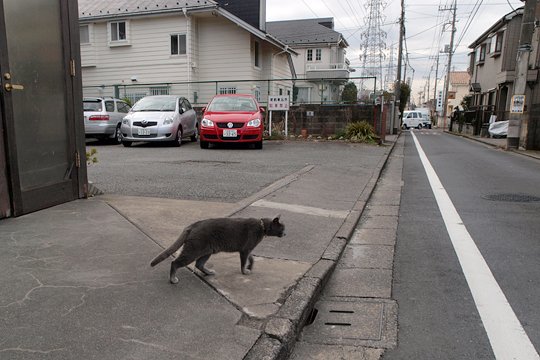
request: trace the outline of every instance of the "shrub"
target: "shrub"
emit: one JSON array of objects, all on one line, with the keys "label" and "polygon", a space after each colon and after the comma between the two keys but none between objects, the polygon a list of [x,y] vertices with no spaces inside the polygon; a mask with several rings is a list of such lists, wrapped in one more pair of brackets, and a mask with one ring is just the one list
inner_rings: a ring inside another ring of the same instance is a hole
[{"label": "shrub", "polygon": [[372,125],[365,121],[358,122],[354,122],[350,123],[346,126],[345,133],[345,138],[355,142],[375,143],[377,139],[374,129]]}]

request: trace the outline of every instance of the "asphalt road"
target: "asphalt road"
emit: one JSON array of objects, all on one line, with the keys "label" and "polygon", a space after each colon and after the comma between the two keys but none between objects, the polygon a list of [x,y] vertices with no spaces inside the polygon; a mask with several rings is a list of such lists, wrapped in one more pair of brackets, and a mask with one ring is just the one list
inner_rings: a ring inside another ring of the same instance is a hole
[{"label": "asphalt road", "polygon": [[[153,197],[175,199],[227,202],[236,202],[249,196],[280,179],[303,168],[307,165],[314,165],[322,171],[343,174],[344,181],[353,175],[365,165],[366,161],[378,161],[383,149],[376,146],[341,142],[291,141],[285,142],[275,141],[265,141],[263,150],[257,150],[246,147],[236,146],[213,148],[206,150],[200,149],[198,143],[185,142],[179,148],[147,143],[134,144],[130,149],[119,145],[108,145],[88,140],[87,149],[96,148],[98,163],[88,166],[88,178],[94,185],[107,194]],[[329,187],[336,186],[336,191],[346,191],[341,184],[325,184]]]},{"label": "asphalt road", "polygon": [[[526,200],[528,196],[536,196],[540,200],[540,161],[494,149],[472,141],[433,130],[423,130],[415,134],[462,220],[536,351],[540,351],[540,272],[540,221],[540,201],[520,202],[514,200]],[[486,329],[451,241],[410,132],[406,132],[403,177],[404,184],[401,203],[394,268],[393,298],[398,301],[399,311],[398,347],[384,355],[384,359],[495,359],[493,347],[498,341],[488,337]],[[508,331],[508,324],[501,320],[497,326]]]}]

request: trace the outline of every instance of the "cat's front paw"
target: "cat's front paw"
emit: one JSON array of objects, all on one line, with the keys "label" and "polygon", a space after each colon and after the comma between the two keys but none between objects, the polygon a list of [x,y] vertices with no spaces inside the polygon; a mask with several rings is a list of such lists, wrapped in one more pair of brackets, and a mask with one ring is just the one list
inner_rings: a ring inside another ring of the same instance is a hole
[{"label": "cat's front paw", "polygon": [[179,281],[179,279],[175,276],[170,278],[170,283],[173,284],[177,284]]},{"label": "cat's front paw", "polygon": [[242,269],[242,273],[245,275],[247,275],[251,274],[251,270],[247,269]]}]

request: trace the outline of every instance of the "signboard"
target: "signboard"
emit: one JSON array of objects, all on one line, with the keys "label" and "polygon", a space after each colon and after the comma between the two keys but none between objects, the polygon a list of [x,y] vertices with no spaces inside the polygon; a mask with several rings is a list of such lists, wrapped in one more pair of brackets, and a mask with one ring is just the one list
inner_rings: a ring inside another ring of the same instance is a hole
[{"label": "signboard", "polygon": [[525,95],[515,95],[512,97],[510,113],[520,114],[524,112],[525,100]]},{"label": "signboard", "polygon": [[306,116],[311,117],[315,116],[314,115],[314,111],[306,111]]},{"label": "signboard", "polygon": [[288,95],[282,95],[278,96],[269,96],[268,101],[268,110],[271,111],[285,111],[289,110],[289,103],[290,103]]},{"label": "signboard", "polygon": [[436,111],[441,111],[443,107],[443,92],[441,91],[439,91],[437,95],[436,107]]}]

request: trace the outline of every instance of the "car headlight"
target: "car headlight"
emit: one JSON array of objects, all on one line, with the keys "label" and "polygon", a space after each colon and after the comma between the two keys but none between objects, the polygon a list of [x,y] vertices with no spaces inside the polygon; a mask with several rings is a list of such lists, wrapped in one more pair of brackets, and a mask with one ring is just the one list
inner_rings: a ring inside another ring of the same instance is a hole
[{"label": "car headlight", "polygon": [[129,125],[129,119],[127,118],[123,118],[122,120],[122,124],[127,125]]},{"label": "car headlight", "polygon": [[201,126],[204,127],[214,127],[214,125],[213,121],[209,120],[210,119],[203,118],[201,122]]},{"label": "car headlight", "polygon": [[163,123],[163,125],[169,125],[173,123],[173,118],[166,118]]},{"label": "car headlight", "polygon": [[257,118],[257,119],[250,120],[247,124],[248,127],[259,127],[261,124],[261,120]]}]

